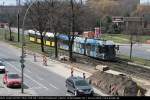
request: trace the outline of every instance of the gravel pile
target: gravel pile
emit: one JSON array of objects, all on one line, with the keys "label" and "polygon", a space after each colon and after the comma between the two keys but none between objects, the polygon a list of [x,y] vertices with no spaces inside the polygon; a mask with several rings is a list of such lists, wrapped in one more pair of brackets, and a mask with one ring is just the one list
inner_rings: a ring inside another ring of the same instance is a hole
[{"label": "gravel pile", "polygon": [[122,75],[115,75],[107,73],[100,71],[97,72],[90,77],[89,76],[89,80],[91,80],[91,83],[95,86],[102,90],[106,93],[110,95],[117,96],[144,96],[144,95],[146,91],[137,85],[137,83],[132,80],[132,79]]}]

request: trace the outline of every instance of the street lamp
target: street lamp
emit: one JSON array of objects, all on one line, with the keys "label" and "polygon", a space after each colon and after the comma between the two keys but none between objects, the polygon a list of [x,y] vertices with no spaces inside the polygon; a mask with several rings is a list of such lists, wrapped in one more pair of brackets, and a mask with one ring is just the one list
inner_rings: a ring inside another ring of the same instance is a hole
[{"label": "street lamp", "polygon": [[24,60],[25,56],[25,49],[24,51],[25,47],[25,42],[24,31],[25,21],[30,8],[31,8],[33,4],[39,0],[36,0],[35,2],[33,1],[29,6],[26,11],[23,19],[22,30],[22,53],[20,62],[21,64],[21,72],[22,76],[21,83],[21,93],[24,93],[24,83],[23,85],[24,81],[24,73],[25,63],[24,65],[25,61],[25,58]]},{"label": "street lamp", "polygon": [[18,42],[20,42],[20,0],[17,0],[18,10],[17,20],[18,28]]}]

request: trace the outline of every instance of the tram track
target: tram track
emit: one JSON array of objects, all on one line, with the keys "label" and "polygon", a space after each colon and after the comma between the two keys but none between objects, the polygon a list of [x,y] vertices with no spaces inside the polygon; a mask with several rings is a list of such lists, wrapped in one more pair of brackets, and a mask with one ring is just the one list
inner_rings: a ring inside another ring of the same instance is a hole
[{"label": "tram track", "polygon": [[84,61],[91,63],[92,66],[103,65],[108,66],[110,69],[118,71],[126,74],[130,76],[133,76],[139,78],[150,80],[150,69],[136,65],[127,64],[129,63],[125,61],[124,61],[121,59],[117,58],[116,61],[105,61],[99,60],[89,57],[88,57],[84,55],[76,54],[75,52],[74,56],[78,56],[76,58],[81,61],[84,62],[82,61],[86,62]]}]

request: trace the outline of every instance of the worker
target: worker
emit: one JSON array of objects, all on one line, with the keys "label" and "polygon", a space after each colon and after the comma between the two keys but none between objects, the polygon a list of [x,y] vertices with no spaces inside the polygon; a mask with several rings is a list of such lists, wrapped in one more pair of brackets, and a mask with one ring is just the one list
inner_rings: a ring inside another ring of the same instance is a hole
[{"label": "worker", "polygon": [[44,54],[43,56],[43,65],[46,66],[47,66],[47,58]]},{"label": "worker", "polygon": [[73,74],[74,70],[72,66],[71,71],[71,75],[73,78]]},{"label": "worker", "polygon": [[85,73],[83,73],[83,77],[85,80],[86,76],[85,78]]},{"label": "worker", "polygon": [[36,59],[36,53],[33,54],[34,58],[34,62],[38,61]]}]

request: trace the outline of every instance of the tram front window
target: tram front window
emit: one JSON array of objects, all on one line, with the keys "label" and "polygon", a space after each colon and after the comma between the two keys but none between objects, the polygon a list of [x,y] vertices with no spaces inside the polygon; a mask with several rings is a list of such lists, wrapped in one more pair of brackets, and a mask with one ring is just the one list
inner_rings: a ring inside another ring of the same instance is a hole
[{"label": "tram front window", "polygon": [[110,54],[114,54],[115,51],[114,46],[110,45],[105,46],[103,47],[104,46],[99,46],[99,53],[104,53],[110,55]]}]

